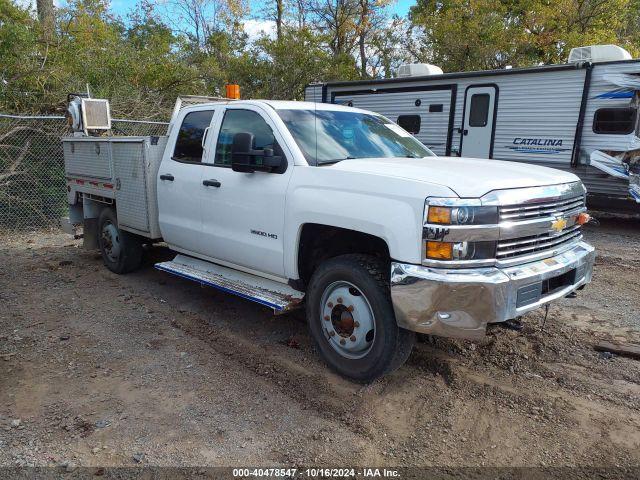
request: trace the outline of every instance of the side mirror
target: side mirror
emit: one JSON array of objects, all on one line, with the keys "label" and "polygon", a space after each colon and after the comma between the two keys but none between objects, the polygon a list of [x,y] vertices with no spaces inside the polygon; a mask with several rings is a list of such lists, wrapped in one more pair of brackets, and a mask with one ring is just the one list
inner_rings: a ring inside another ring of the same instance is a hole
[{"label": "side mirror", "polygon": [[255,171],[251,167],[251,161],[250,152],[251,152],[254,140],[254,135],[247,132],[239,132],[234,135],[231,149],[232,163],[232,171],[252,173]]},{"label": "side mirror", "polygon": [[283,161],[283,157],[274,155],[273,149],[269,148],[258,150],[253,150],[254,135],[248,132],[239,132],[234,135],[231,152],[232,160],[232,170],[239,172],[252,173],[256,171],[271,172],[278,170],[282,165]]}]

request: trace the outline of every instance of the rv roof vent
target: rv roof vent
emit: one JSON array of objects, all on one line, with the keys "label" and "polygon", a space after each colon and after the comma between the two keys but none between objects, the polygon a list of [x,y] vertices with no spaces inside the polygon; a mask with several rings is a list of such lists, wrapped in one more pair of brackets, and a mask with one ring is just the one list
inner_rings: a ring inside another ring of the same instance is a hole
[{"label": "rv roof vent", "polygon": [[443,70],[439,67],[434,65],[422,63],[417,63],[415,64],[409,64],[401,65],[398,70],[398,77],[406,77],[423,76],[438,75],[443,74]]},{"label": "rv roof vent", "polygon": [[578,47],[571,49],[568,61],[569,63],[586,62],[591,62],[595,63],[600,62],[627,60],[632,59],[631,53],[621,47],[614,45],[594,45],[590,46]]}]

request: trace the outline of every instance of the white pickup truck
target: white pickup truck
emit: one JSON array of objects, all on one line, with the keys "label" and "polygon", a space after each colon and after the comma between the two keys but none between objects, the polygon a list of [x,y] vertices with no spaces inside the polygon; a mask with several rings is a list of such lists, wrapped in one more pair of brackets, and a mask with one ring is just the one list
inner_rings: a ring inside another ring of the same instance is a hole
[{"label": "white pickup truck", "polygon": [[411,352],[416,333],[472,339],[483,337],[488,324],[507,321],[580,289],[591,280],[595,249],[582,240],[581,225],[587,221],[584,186],[575,175],[548,168],[491,160],[438,157],[390,120],[371,112],[335,105],[295,101],[211,101],[176,108],[166,137],[124,137],[80,127],[75,136],[63,138],[71,225],[83,224],[86,247],[100,248],[106,266],[115,273],[126,273],[140,267],[144,244],[163,241],[178,254],[174,260],[155,265],[159,269],[253,300],[280,312],[305,305],[310,332],[321,356],[337,372],[358,381],[370,381],[401,366]]}]

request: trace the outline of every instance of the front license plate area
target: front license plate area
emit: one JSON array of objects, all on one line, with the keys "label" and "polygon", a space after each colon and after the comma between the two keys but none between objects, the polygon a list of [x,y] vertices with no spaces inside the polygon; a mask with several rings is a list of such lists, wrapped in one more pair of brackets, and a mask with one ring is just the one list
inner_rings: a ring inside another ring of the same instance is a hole
[{"label": "front license plate area", "polygon": [[542,282],[542,289],[541,293],[543,297],[544,296],[551,294],[568,286],[573,285],[576,281],[576,269],[573,269],[561,275],[547,279]]},{"label": "front license plate area", "polygon": [[516,303],[516,308],[518,308],[538,302],[544,297],[554,293],[576,283],[576,281],[580,279],[580,275],[584,275],[584,272],[579,273],[577,269],[572,269],[560,275],[518,288]]}]

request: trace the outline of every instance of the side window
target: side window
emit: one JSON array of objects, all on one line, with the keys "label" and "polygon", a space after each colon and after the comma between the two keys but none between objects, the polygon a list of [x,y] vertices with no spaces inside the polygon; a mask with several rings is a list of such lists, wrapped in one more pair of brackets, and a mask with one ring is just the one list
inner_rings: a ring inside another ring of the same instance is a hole
[{"label": "side window", "polygon": [[636,108],[624,107],[622,108],[602,108],[597,110],[594,115],[593,132],[599,134],[630,134],[635,130],[636,116]]},{"label": "side window", "polygon": [[421,119],[420,115],[400,115],[397,119],[397,124],[405,130],[410,133],[415,134],[419,133],[421,124]]},{"label": "side window", "polygon": [[214,164],[221,166],[230,166],[232,162],[231,151],[234,135],[243,132],[247,132],[254,135],[254,140],[253,149],[258,150],[266,148],[272,148],[277,155],[280,150],[274,137],[272,130],[262,117],[258,113],[249,110],[229,109],[225,113],[217,143]]},{"label": "side window", "polygon": [[484,127],[487,125],[488,119],[490,99],[490,95],[485,93],[486,94],[474,94],[471,98],[469,118],[469,127]]},{"label": "side window", "polygon": [[174,160],[186,162],[201,162],[203,153],[202,142],[205,130],[210,126],[211,120],[215,111],[211,110],[199,111],[188,113],[185,117],[179,130],[173,155]]}]

